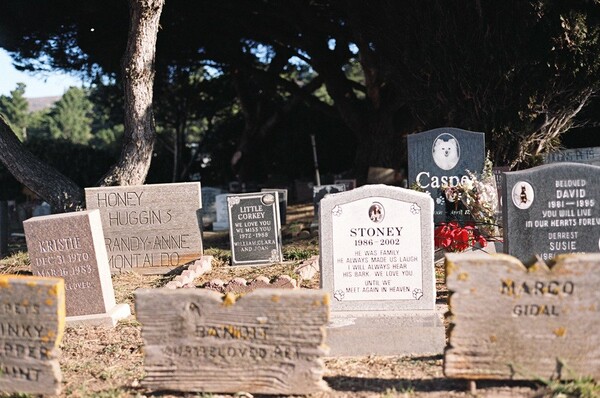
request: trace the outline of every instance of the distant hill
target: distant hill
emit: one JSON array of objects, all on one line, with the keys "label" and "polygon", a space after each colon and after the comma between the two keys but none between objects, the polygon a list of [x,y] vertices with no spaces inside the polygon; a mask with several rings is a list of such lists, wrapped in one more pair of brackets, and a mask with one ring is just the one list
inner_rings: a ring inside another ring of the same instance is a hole
[{"label": "distant hill", "polygon": [[26,98],[29,108],[29,112],[33,112],[49,108],[62,97],[60,96],[50,96],[48,97]]}]

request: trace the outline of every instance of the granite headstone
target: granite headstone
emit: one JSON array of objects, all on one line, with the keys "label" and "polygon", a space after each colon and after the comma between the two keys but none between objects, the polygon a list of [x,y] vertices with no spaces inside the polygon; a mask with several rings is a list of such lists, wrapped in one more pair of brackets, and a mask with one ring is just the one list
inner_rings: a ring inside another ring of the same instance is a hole
[{"label": "granite headstone", "polygon": [[320,226],[320,259],[321,287],[333,297],[331,305],[332,312],[331,337],[329,342],[333,355],[361,355],[374,354],[387,355],[417,353],[440,353],[444,345],[444,330],[441,314],[436,311],[435,300],[436,296],[433,254],[433,201],[428,194],[402,188],[383,185],[368,185],[346,192],[330,195],[321,200]]},{"label": "granite headstone", "polygon": [[55,395],[60,394],[62,376],[59,363],[60,345],[63,336],[65,324],[65,298],[64,281],[59,278],[50,278],[31,276],[0,275],[0,390],[4,393],[17,393]]},{"label": "granite headstone", "polygon": [[200,221],[201,198],[200,193],[200,183],[196,182],[185,183],[85,188],[87,209],[100,209],[111,273],[131,271],[148,274],[164,274],[178,267],[200,258],[203,254]]},{"label": "granite headstone", "polygon": [[455,186],[462,182],[468,181],[467,170],[478,174],[483,171],[485,159],[485,138],[484,133],[472,132],[455,128],[440,128],[407,136],[408,154],[409,187],[415,184],[421,189],[429,193],[435,201],[434,220],[436,224],[453,220],[464,221],[470,219],[468,211],[464,208],[460,202],[452,202],[448,201],[440,188],[444,185]]},{"label": "granite headstone", "polygon": [[215,201],[216,219],[212,226],[212,231],[219,231],[228,230],[229,228],[228,208],[227,199],[228,194],[220,194],[215,197]]},{"label": "granite headstone", "polygon": [[549,153],[544,155],[544,163],[547,164],[561,162],[565,162],[584,163],[586,164],[600,166],[600,147],[589,147],[583,148],[567,149]]},{"label": "granite headstone", "polygon": [[99,211],[94,210],[34,217],[23,222],[32,272],[35,276],[58,277],[65,279],[66,305],[67,321],[71,323],[84,323],[114,325],[117,321],[130,315],[130,308],[127,304],[116,305]]},{"label": "granite headstone", "polygon": [[263,193],[253,193],[229,195],[227,199],[230,229],[229,233],[232,255],[232,265],[254,265],[278,263],[283,261],[281,245],[281,227],[279,217],[279,204],[277,192],[267,192]]},{"label": "granite headstone", "polygon": [[201,187],[202,213],[202,219],[203,225],[209,225],[216,221],[217,214],[216,211],[216,196],[227,192],[220,188],[214,187]]},{"label": "granite headstone", "polygon": [[504,245],[505,251],[524,262],[530,261],[535,254],[545,261],[560,253],[591,252],[600,252],[600,166],[572,163],[556,163],[519,171],[505,173],[504,191],[503,195]]},{"label": "granite headstone", "polygon": [[279,199],[280,219],[281,225],[285,225],[287,222],[287,214],[288,194],[288,190],[279,188],[263,188],[260,192],[277,192],[279,195]]}]

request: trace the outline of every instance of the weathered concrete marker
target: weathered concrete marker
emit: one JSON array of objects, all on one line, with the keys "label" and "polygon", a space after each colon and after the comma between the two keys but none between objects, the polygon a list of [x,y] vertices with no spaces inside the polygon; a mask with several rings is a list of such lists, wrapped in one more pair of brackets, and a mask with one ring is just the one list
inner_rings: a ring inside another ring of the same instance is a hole
[{"label": "weathered concrete marker", "polygon": [[600,275],[600,254],[571,254],[559,255],[555,258],[556,262],[551,268],[540,262],[527,268],[517,259],[508,255],[446,254],[447,285],[450,292],[449,308],[452,325],[444,361],[444,372],[447,377],[473,379],[521,379],[552,378],[571,379],[581,376],[590,376],[597,380],[600,378],[600,335],[596,332],[600,326],[600,291],[597,286]]},{"label": "weathered concrete marker", "polygon": [[143,324],[142,331],[145,347],[145,378],[142,383],[149,388],[159,390],[232,393],[242,391],[259,394],[306,394],[329,389],[323,379],[324,365],[321,358],[327,351],[324,340],[329,311],[329,296],[321,290],[300,290],[260,289],[241,298],[236,302],[232,293],[224,297],[216,292],[197,289],[182,289],[176,290],[154,289],[136,291],[136,311],[138,320]]},{"label": "weathered concrete marker", "polygon": [[28,276],[0,275],[0,391],[7,393],[50,394],[59,395],[62,378],[58,359],[59,345],[62,339],[65,323],[65,298],[64,281],[59,278],[51,278]]}]

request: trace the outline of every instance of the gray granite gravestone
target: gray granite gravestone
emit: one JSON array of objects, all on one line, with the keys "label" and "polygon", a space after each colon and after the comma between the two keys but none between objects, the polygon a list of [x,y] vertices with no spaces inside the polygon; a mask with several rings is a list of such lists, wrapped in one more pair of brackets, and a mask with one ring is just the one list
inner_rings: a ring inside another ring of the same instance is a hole
[{"label": "gray granite gravestone", "polygon": [[332,319],[329,330],[332,355],[365,355],[370,354],[389,355],[413,353],[440,353],[444,345],[444,329],[440,313],[436,310],[435,301],[436,294],[433,255],[433,200],[425,193],[384,185],[368,185],[346,192],[330,195],[321,200],[320,225],[320,254],[321,287],[333,297],[331,305]]},{"label": "gray granite gravestone", "polygon": [[65,281],[67,322],[72,323],[104,324],[114,326],[118,320],[130,316],[130,307],[126,304],[116,305],[100,217],[98,209],[78,212],[34,217],[23,222],[32,271],[34,275],[49,277],[62,277]]},{"label": "gray granite gravestone", "polygon": [[230,230],[229,232],[232,255],[232,265],[254,265],[278,263],[283,260],[281,245],[281,227],[279,219],[279,204],[277,192],[267,192],[263,193],[253,193],[229,195],[227,198]]},{"label": "gray granite gravestone", "polygon": [[452,186],[468,180],[467,171],[478,173],[482,172],[485,160],[485,138],[484,133],[473,132],[454,128],[440,128],[407,136],[408,154],[409,187],[415,184],[430,194],[435,201],[434,220],[436,224],[452,220],[457,220],[461,221],[469,219],[468,211],[462,207],[460,203],[453,203],[448,201],[440,188],[444,185]]},{"label": "gray granite gravestone", "polygon": [[506,173],[503,198],[504,244],[505,251],[526,263],[535,255],[546,261],[560,253],[600,252],[600,167],[574,163],[557,163],[515,172]]},{"label": "gray granite gravestone", "polygon": [[549,153],[544,155],[544,163],[548,164],[560,162],[565,162],[584,163],[586,164],[600,166],[600,147],[590,147],[586,148],[567,149]]},{"label": "gray granite gravestone", "polygon": [[209,225],[216,221],[217,214],[216,213],[216,196],[227,192],[222,189],[214,187],[201,187],[202,213],[202,219],[203,225]]},{"label": "gray granite gravestone", "polygon": [[65,324],[65,298],[64,281],[59,278],[49,278],[33,276],[0,275],[0,345],[2,352],[0,364],[0,390],[4,393],[17,393],[55,395],[60,393],[62,376],[59,363],[60,345],[63,336]]},{"label": "gray granite gravestone", "polygon": [[319,214],[320,202],[326,195],[335,193],[344,192],[346,189],[345,185],[341,184],[331,184],[327,185],[313,186],[313,197],[314,215],[313,222],[311,226],[311,230],[318,228],[319,221]]},{"label": "gray granite gravestone", "polygon": [[344,185],[345,187],[345,191],[348,191],[353,189],[357,187],[357,184],[356,179],[337,179],[335,180],[334,181],[334,185]]},{"label": "gray granite gravestone", "polygon": [[286,218],[287,218],[288,191],[288,189],[272,188],[263,188],[260,192],[278,192],[279,196],[279,200],[280,218],[281,225],[285,225],[287,222]]},{"label": "gray granite gravestone", "polygon": [[142,325],[142,337],[144,341],[144,386],[156,390],[171,390],[195,392],[236,393],[242,391],[247,394],[303,395],[328,390],[327,384],[323,381],[324,363],[322,358],[327,352],[325,341],[325,327],[328,317],[328,294],[312,289],[293,290],[275,289],[260,289],[236,299],[234,294],[223,295],[202,289],[155,289],[136,291],[136,314]]},{"label": "gray granite gravestone", "polygon": [[197,181],[185,183],[91,188],[85,188],[87,209],[100,209],[111,273],[130,271],[147,274],[162,274],[200,258],[203,254],[200,221],[200,210],[201,206],[200,185]]},{"label": "gray granite gravestone", "polygon": [[212,231],[219,231],[228,230],[229,228],[228,208],[227,201],[227,196],[230,194],[220,194],[215,197],[215,201],[216,219],[212,226]]}]

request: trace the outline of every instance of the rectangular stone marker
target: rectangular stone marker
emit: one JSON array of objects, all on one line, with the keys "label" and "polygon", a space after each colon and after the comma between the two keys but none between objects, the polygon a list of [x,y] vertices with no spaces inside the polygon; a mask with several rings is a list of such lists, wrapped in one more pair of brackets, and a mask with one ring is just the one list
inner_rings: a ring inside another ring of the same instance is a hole
[{"label": "rectangular stone marker", "polygon": [[208,225],[216,221],[217,216],[216,203],[216,196],[227,192],[222,189],[214,187],[201,187],[202,213],[202,221],[204,225]]},{"label": "rectangular stone marker", "polygon": [[281,227],[279,217],[279,209],[278,194],[274,191],[264,193],[254,193],[230,195],[227,197],[230,229],[229,233],[232,255],[232,265],[254,265],[278,263],[283,261],[281,246]]},{"label": "rectangular stone marker", "polygon": [[572,254],[556,257],[556,264],[550,269],[541,261],[528,269],[515,258],[504,255],[446,254],[447,285],[450,293],[449,303],[451,327],[444,362],[444,372],[447,377],[473,379],[571,379],[582,376],[589,376],[597,380],[600,376],[600,335],[596,332],[600,326],[600,291],[597,280],[600,276],[600,254]]},{"label": "rectangular stone marker", "polygon": [[433,247],[432,200],[427,194],[401,188],[382,185],[369,185],[340,194],[328,196],[321,201],[320,240],[321,283],[323,289],[330,292],[334,298],[331,306],[332,310],[433,310],[435,306],[435,279],[433,263]]},{"label": "rectangular stone marker", "polygon": [[159,274],[166,273],[182,265],[193,261],[201,257],[203,252],[200,222],[200,184],[196,182],[186,183],[90,188],[85,189],[87,209],[100,209],[111,273],[130,271],[148,274]]},{"label": "rectangular stone marker", "polygon": [[39,276],[64,278],[65,282],[67,321],[114,325],[117,320],[131,315],[128,304],[116,305],[99,211],[95,210],[84,211],[35,217],[28,219],[23,223],[32,273]]},{"label": "rectangular stone marker", "polygon": [[320,230],[320,257],[321,287],[332,295],[332,321],[328,332],[332,355],[386,355],[428,353],[441,353],[444,346],[444,328],[440,313],[436,311],[435,302],[436,294],[433,255],[433,200],[425,193],[384,185],[367,185],[350,191],[327,196],[321,201]]},{"label": "rectangular stone marker", "polygon": [[229,223],[228,210],[227,197],[230,194],[220,194],[215,197],[216,220],[212,225],[212,231],[221,231],[229,229]]},{"label": "rectangular stone marker", "polygon": [[0,275],[0,390],[4,393],[17,393],[57,395],[60,393],[62,376],[59,364],[60,345],[65,327],[65,298],[64,281],[59,278],[49,278],[29,276]]},{"label": "rectangular stone marker", "polygon": [[598,252],[600,247],[600,167],[573,163],[558,163],[536,167],[521,171],[505,173],[506,178],[503,190],[504,249],[508,253],[527,263],[534,255],[539,255],[542,259],[547,260],[560,253],[581,252]]},{"label": "rectangular stone marker", "polygon": [[144,368],[146,376],[142,382],[144,386],[156,390],[170,390],[200,392],[233,393],[242,391],[254,394],[308,394],[329,389],[322,379],[324,371],[322,356],[327,353],[324,341],[329,308],[329,296],[322,291],[305,289],[295,291],[275,289],[257,290],[234,301],[233,295],[223,296],[215,292],[199,289],[149,289],[136,291],[136,315],[142,326],[142,336],[145,346]]},{"label": "rectangular stone marker", "polygon": [[341,184],[331,184],[329,185],[322,185],[313,187],[313,198],[314,214],[313,225],[311,225],[311,229],[315,229],[318,228],[319,212],[320,204],[321,200],[325,197],[325,195],[337,193],[346,191],[345,185]]},{"label": "rectangular stone marker", "polygon": [[430,194],[435,201],[434,218],[435,224],[453,220],[463,221],[470,219],[468,211],[455,203],[449,202],[440,189],[444,185],[454,186],[468,180],[467,170],[480,174],[483,170],[485,159],[485,133],[472,132],[454,128],[440,128],[407,136],[408,152],[408,167],[409,175],[408,186],[415,184]]},{"label": "rectangular stone marker", "polygon": [[287,222],[286,218],[287,218],[288,191],[288,189],[270,188],[263,188],[260,192],[278,192],[279,196],[279,200],[280,218],[281,225],[285,225]]},{"label": "rectangular stone marker", "polygon": [[590,147],[586,148],[568,149],[554,152],[544,155],[544,163],[548,164],[560,162],[567,162],[584,163],[586,164],[600,166],[600,147]]}]

